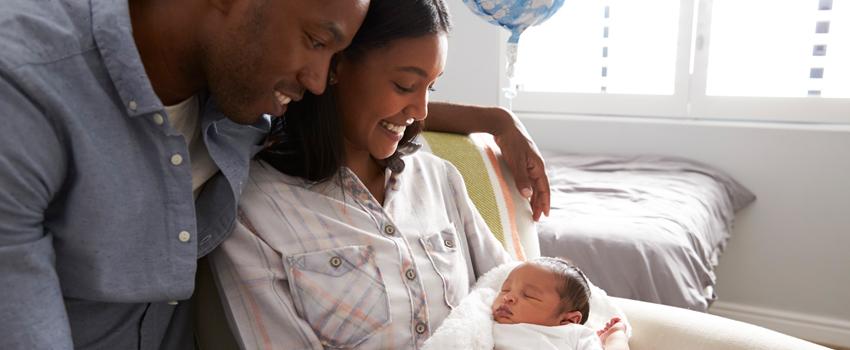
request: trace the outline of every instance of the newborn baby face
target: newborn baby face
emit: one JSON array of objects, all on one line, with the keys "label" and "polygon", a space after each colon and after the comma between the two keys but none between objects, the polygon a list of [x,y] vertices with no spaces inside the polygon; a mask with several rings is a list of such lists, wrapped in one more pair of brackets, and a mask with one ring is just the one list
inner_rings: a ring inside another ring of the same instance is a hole
[{"label": "newborn baby face", "polygon": [[528,323],[547,326],[556,326],[569,323],[565,312],[559,313],[561,298],[557,290],[559,280],[553,272],[537,265],[525,263],[514,269],[509,275],[503,284],[500,292],[493,302],[492,309],[494,320],[498,323],[506,324],[523,323]]}]

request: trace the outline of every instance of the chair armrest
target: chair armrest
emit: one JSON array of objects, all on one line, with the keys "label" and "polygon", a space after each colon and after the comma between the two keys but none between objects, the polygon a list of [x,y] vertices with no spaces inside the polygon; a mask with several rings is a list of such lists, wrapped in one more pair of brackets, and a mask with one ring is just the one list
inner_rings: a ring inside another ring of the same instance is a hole
[{"label": "chair armrest", "polygon": [[615,304],[621,308],[632,326],[632,336],[629,342],[631,350],[743,350],[823,350],[828,348],[758,326],[696,311],[628,299],[612,297]]}]

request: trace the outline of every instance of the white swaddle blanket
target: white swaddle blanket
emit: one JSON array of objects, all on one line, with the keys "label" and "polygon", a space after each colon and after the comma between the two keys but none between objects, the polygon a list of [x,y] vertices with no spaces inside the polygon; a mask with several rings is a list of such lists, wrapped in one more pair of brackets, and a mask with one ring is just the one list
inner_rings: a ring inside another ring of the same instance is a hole
[{"label": "white swaddle blanket", "polygon": [[524,350],[528,349],[539,350],[603,350],[602,345],[595,331],[585,325],[577,324],[570,324],[558,326],[545,326],[524,323],[516,324],[500,324],[493,324],[494,350]]},{"label": "white swaddle blanket", "polygon": [[[494,323],[490,306],[502,284],[512,270],[523,262],[510,262],[498,266],[481,277],[473,288],[472,292],[456,307],[452,311],[435,332],[424,344],[423,350],[467,349],[480,350],[493,350],[495,345],[494,335]],[[631,328],[624,314],[613,304],[605,292],[588,281],[591,287],[590,314],[585,326],[595,329],[602,329],[607,321],[614,317],[619,317],[626,326],[626,334],[630,336]]]}]

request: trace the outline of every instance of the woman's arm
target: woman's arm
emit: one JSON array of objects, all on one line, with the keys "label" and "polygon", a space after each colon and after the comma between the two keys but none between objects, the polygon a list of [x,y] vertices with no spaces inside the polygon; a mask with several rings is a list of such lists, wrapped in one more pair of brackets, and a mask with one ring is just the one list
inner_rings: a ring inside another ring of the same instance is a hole
[{"label": "woman's arm", "polygon": [[530,201],[534,220],[538,220],[544,214],[548,216],[550,207],[550,194],[548,178],[545,172],[544,161],[535,144],[520,121],[512,112],[500,107],[489,107],[430,102],[429,107],[428,118],[425,124],[427,130],[445,132],[466,134],[480,132],[492,134],[500,150],[514,177],[517,187],[526,198],[530,197]]},{"label": "woman's arm", "polygon": [[290,349],[323,349],[320,341],[308,324],[296,314],[281,256],[250,229],[251,225],[243,222],[244,217],[240,216],[231,237],[211,254],[211,266],[218,282],[223,304],[232,331],[241,348],[248,349],[267,349],[284,347]]}]

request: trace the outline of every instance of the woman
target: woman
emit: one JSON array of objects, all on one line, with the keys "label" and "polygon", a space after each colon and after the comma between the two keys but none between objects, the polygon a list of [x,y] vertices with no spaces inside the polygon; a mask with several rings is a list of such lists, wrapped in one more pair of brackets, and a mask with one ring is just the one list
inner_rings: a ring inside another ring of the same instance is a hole
[{"label": "woman", "polygon": [[372,1],[366,20],[350,46],[335,62],[329,90],[321,96],[310,95],[293,105],[271,139],[275,142],[251,168],[251,178],[242,197],[239,223],[232,236],[212,257],[236,338],[247,348],[413,348],[421,345],[462,298],[479,275],[510,259],[471,204],[458,171],[446,162],[423,152],[399,158],[416,147],[410,143],[427,114],[428,93],[445,66],[449,20],[443,0]]},{"label": "woman", "polygon": [[276,122],[270,145],[251,166],[251,175],[240,202],[239,221],[231,237],[211,256],[233,332],[244,349],[354,348],[401,349],[420,347],[465,295],[479,276],[510,259],[468,198],[461,176],[451,164],[426,153],[415,153],[416,145],[410,142],[418,133],[427,114],[428,93],[445,67],[449,18],[443,0],[373,0],[363,25],[349,47],[334,62],[329,90],[321,96],[307,94],[302,101],[291,104],[285,120]]}]

